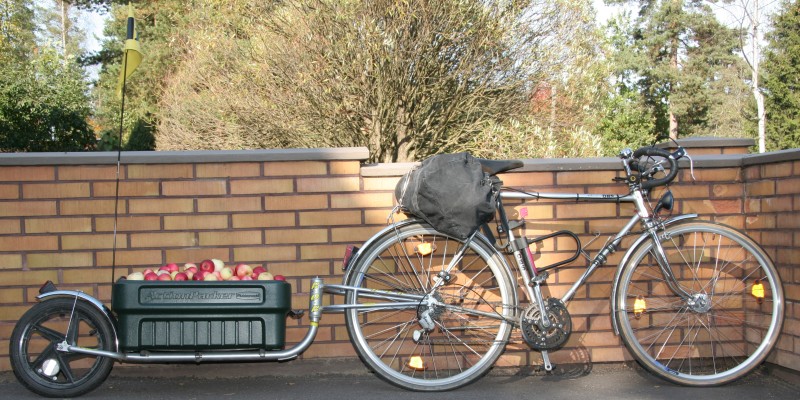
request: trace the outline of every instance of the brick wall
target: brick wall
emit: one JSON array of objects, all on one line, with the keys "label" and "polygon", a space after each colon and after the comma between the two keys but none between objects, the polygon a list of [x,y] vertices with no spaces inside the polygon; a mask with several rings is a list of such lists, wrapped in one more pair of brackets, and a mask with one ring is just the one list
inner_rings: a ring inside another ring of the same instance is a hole
[{"label": "brick wall", "polygon": [[[340,259],[347,244],[360,244],[384,226],[393,202],[393,188],[399,176],[411,167],[407,164],[361,166],[367,156],[366,149],[321,149],[231,152],[125,153],[121,175],[116,261],[116,276],[169,262],[181,263],[215,257],[225,261],[267,265],[272,272],[287,276],[294,289],[293,308],[306,308],[310,277],[319,276],[335,284],[341,281]],[[38,288],[48,278],[64,289],[82,290],[108,303],[110,298],[116,164],[116,154],[96,153],[63,155],[19,154],[0,155],[0,371],[8,370],[8,340],[14,322],[35,300]],[[781,269],[788,300],[785,332],[771,361],[800,371],[800,270],[798,264],[800,189],[800,151],[749,157],[734,149],[716,153],[700,149],[696,158],[694,182],[686,171],[672,188],[677,200],[676,214],[692,212],[747,230],[765,245]],[[551,354],[555,362],[577,363],[622,361],[630,358],[611,330],[608,301],[615,265],[624,252],[618,252],[578,291],[569,306],[574,332],[566,348]],[[618,159],[586,160],[527,160],[523,170],[502,176],[506,184],[551,192],[623,193],[626,187],[610,183],[620,172]],[[529,211],[528,235],[567,228],[579,234],[584,244],[600,233],[616,233],[632,210],[616,204],[577,205],[569,202],[541,202],[508,205],[512,214],[525,205]],[[317,340],[302,357],[354,357],[340,314],[324,314]],[[561,295],[584,269],[585,261],[555,271],[547,288],[554,295]],[[510,345],[500,365],[535,365],[541,357],[519,341]],[[541,262],[556,259],[570,250],[569,241],[546,242]],[[287,341],[294,344],[305,334],[307,319],[288,321]],[[587,247],[592,255],[606,240],[602,235]]]}]

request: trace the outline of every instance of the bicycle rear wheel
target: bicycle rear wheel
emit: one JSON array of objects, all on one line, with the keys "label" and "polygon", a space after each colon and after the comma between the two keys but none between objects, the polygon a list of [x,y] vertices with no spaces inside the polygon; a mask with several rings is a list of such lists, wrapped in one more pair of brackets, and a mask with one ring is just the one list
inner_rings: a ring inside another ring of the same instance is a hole
[{"label": "bicycle rear wheel", "polygon": [[[369,246],[362,249],[347,284],[353,286],[415,296],[414,300],[403,305],[399,300],[366,298],[358,292],[348,294],[346,302],[351,305],[368,303],[375,307],[360,310],[351,309],[346,312],[346,324],[352,343],[363,362],[384,380],[407,389],[422,391],[449,390],[469,384],[485,374],[503,352],[511,331],[515,297],[504,260],[485,240],[475,237],[447,277],[442,273],[464,243],[436,231],[427,224],[413,223],[388,232]],[[437,279],[444,279],[448,282],[435,288]]]},{"label": "bicycle rear wheel", "polygon": [[744,376],[763,361],[775,344],[782,325],[784,305],[782,287],[777,271],[767,254],[753,240],[731,227],[707,222],[690,222],[669,227],[659,235],[666,256],[678,285],[688,294],[688,298],[679,296],[670,287],[653,255],[656,250],[652,241],[646,242],[635,252],[621,274],[616,297],[616,316],[622,339],[631,353],[646,369],[665,380],[689,386],[710,386],[724,384]]}]

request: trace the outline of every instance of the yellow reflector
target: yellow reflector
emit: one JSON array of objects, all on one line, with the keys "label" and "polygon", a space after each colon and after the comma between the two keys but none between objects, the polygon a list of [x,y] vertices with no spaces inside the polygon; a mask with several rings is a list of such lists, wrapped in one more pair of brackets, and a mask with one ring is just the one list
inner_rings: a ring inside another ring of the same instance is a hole
[{"label": "yellow reflector", "polygon": [[408,367],[415,370],[424,370],[424,363],[421,357],[419,356],[413,356],[409,359],[408,363]]},{"label": "yellow reflector", "polygon": [[646,302],[643,296],[639,295],[636,299],[634,303],[634,315],[636,319],[640,318],[642,314],[646,311]]},{"label": "yellow reflector", "polygon": [[761,304],[765,296],[765,292],[764,287],[760,280],[756,279],[752,285],[751,294],[756,298],[758,303]]},{"label": "yellow reflector", "polygon": [[429,255],[433,252],[433,248],[432,244],[427,242],[424,242],[417,245],[415,250],[417,254],[421,256],[425,256]]}]

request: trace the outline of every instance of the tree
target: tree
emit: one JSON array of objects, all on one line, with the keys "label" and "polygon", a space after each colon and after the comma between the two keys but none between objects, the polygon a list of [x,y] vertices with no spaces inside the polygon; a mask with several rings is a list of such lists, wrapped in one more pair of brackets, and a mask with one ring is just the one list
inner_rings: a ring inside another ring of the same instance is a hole
[{"label": "tree", "polygon": [[94,149],[95,137],[88,124],[90,112],[86,85],[82,69],[74,62],[74,58],[64,61],[61,55],[53,48],[44,47],[31,59],[31,63],[16,63],[13,67],[6,65],[0,67],[4,73],[0,75],[0,151],[77,151]]},{"label": "tree", "polygon": [[69,151],[88,150],[94,148],[95,138],[88,124],[90,110],[87,94],[88,88],[83,71],[78,65],[75,56],[53,46],[53,41],[37,42],[37,33],[40,29],[36,17],[37,8],[33,1],[16,0],[0,2],[0,30],[3,36],[0,58],[0,134],[0,151]]},{"label": "tree", "polygon": [[766,129],[767,145],[767,150],[776,150],[800,147],[800,0],[785,1],[773,22],[773,30],[767,36],[768,44],[763,65],[764,77],[764,89],[766,94],[765,105],[769,121]]},{"label": "tree", "polygon": [[558,42],[553,27],[573,15],[561,0],[516,2],[494,1],[395,1],[346,2],[327,0],[284,1],[275,9],[256,16],[245,9],[232,22],[248,18],[245,26],[207,24],[187,39],[195,46],[166,82],[156,142],[159,149],[219,148],[338,146],[368,146],[374,161],[397,161],[419,159],[435,153],[453,151],[480,134],[490,121],[499,123],[527,113],[532,85],[548,78],[548,49]]},{"label": "tree", "polygon": [[[716,19],[707,3],[700,0],[638,0],[639,12],[629,32],[630,46],[616,49],[624,55],[617,81],[642,94],[647,107],[655,118],[655,133],[659,135],[667,134],[672,138],[695,134],[715,134],[729,130],[731,121],[721,118],[724,114],[715,111],[729,102],[730,96],[741,96],[742,80],[738,77],[742,69],[739,58],[735,53],[738,47],[737,32],[721,25]],[[616,0],[613,3],[627,3],[632,1]]]}]

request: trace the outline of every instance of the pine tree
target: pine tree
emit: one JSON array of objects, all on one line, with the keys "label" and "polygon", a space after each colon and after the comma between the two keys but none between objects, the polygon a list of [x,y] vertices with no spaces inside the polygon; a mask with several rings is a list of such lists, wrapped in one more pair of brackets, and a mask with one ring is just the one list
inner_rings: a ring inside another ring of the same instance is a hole
[{"label": "pine tree", "polygon": [[629,90],[641,93],[655,121],[655,133],[660,136],[714,135],[740,125],[741,115],[729,122],[730,112],[723,113],[719,112],[730,96],[741,96],[743,83],[740,76],[742,68],[741,61],[735,54],[738,44],[737,31],[725,27],[718,22],[706,2],[699,0],[617,0],[613,3],[635,3],[639,5],[639,12],[628,33],[629,47],[617,47],[623,61],[618,81]]},{"label": "pine tree", "polygon": [[767,126],[766,138],[768,150],[776,150],[800,147],[800,0],[786,1],[780,11],[775,17],[773,30],[767,37],[769,41],[763,65],[764,79],[764,86],[766,94]]}]

